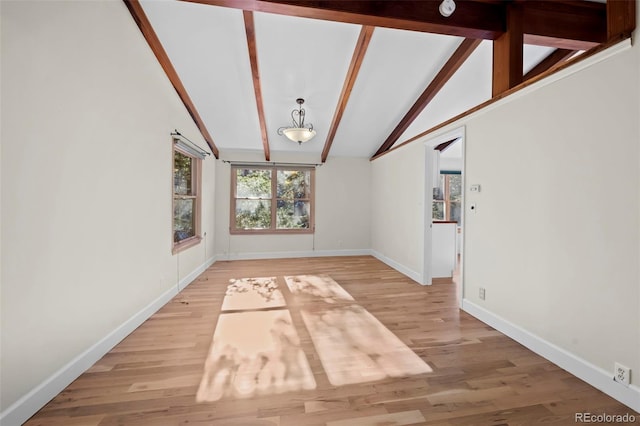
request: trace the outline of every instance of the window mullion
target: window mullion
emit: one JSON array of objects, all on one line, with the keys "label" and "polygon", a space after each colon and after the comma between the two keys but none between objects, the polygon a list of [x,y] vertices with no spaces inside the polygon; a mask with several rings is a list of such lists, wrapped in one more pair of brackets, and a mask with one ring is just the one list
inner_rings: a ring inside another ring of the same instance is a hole
[{"label": "window mullion", "polygon": [[231,173],[230,203],[230,230],[238,228],[236,212],[237,198],[237,168],[232,165],[230,169]]},{"label": "window mullion", "polygon": [[270,229],[275,230],[277,229],[277,172],[277,168],[271,168],[271,225]]},{"label": "window mullion", "polygon": [[450,186],[449,175],[444,175],[444,196],[445,216],[445,220],[451,220],[451,216],[450,193]]}]

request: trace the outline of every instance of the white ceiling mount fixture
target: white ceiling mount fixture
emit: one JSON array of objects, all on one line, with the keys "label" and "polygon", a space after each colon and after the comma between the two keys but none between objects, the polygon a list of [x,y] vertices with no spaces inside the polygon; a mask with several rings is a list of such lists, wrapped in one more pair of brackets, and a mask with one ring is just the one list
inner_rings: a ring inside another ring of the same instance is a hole
[{"label": "white ceiling mount fixture", "polygon": [[309,123],[305,125],[304,121],[306,112],[302,105],[304,102],[304,98],[298,98],[296,101],[300,107],[296,110],[295,108],[291,113],[292,121],[292,126],[286,127],[280,127],[277,131],[278,135],[283,135],[292,141],[301,144],[310,140],[316,135],[316,131],[313,129],[313,125]]},{"label": "white ceiling mount fixture", "polygon": [[456,6],[454,0],[443,0],[439,7],[439,11],[442,16],[444,17],[448,17],[452,15],[455,10]]}]

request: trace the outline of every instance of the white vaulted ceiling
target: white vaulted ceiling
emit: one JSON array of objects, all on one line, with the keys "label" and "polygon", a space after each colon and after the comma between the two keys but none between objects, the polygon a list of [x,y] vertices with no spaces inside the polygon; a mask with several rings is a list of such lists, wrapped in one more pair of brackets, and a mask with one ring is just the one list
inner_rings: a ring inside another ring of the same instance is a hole
[{"label": "white vaulted ceiling", "polygon": [[342,121],[332,148],[332,154],[339,156],[371,156],[390,133],[458,46],[462,38],[442,35],[381,28],[376,27]]},{"label": "white vaulted ceiling", "polygon": [[[262,13],[254,13],[259,67],[268,137],[272,151],[283,151],[292,150],[308,152],[319,152],[326,137],[350,62],[352,53],[360,31],[360,26],[356,25],[312,19]],[[317,133],[313,140],[300,146],[277,134],[277,128],[291,124],[290,112],[297,106],[295,100],[300,97],[305,99],[304,107],[307,113],[307,121],[313,123]],[[257,149],[262,149],[261,139],[257,137]]]},{"label": "white vaulted ceiling", "polygon": [[[302,152],[320,155],[324,147],[358,41],[362,25],[259,12],[253,12],[259,78],[268,144],[271,152]],[[241,9],[180,1],[140,0],[141,6],[193,104],[216,146],[222,150],[245,150],[264,151],[243,13]],[[372,157],[463,41],[463,37],[397,29],[375,27],[331,146],[329,156]],[[398,139],[395,146],[491,98],[492,64],[492,41],[484,40]],[[290,123],[290,115],[299,97],[305,98],[306,121],[312,123],[318,134],[309,142],[299,145],[278,134],[277,129]],[[525,45],[523,67],[525,74],[555,50],[551,47]],[[426,2],[436,9],[439,2]]]}]

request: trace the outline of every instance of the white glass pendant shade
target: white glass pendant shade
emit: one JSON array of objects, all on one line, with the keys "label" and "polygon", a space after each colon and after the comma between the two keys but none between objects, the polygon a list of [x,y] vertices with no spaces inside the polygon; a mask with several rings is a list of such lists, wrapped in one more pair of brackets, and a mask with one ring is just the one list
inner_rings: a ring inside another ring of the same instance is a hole
[{"label": "white glass pendant shade", "polygon": [[296,101],[300,107],[297,110],[295,109],[291,112],[292,124],[291,126],[282,127],[278,129],[277,133],[280,135],[285,135],[290,140],[301,144],[310,140],[317,134],[311,123],[305,124],[306,111],[302,107],[304,99],[299,97]]},{"label": "white glass pendant shade", "polygon": [[306,142],[313,138],[316,134],[315,130],[307,128],[295,127],[287,128],[282,130],[285,136],[292,141],[300,143]]}]

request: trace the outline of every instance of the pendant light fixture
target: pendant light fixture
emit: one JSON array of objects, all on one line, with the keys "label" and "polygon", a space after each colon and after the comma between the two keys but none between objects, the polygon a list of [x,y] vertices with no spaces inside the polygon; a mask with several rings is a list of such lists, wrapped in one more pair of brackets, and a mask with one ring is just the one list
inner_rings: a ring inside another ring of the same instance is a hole
[{"label": "pendant light fixture", "polygon": [[292,141],[297,142],[301,145],[304,142],[306,142],[313,138],[316,134],[311,123],[305,124],[305,110],[302,106],[304,102],[304,98],[299,98],[295,101],[298,103],[299,107],[291,112],[292,122],[291,126],[282,127],[278,129],[277,134],[285,136]]}]

